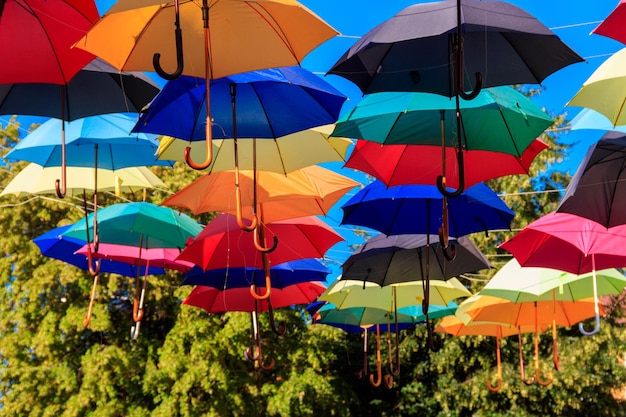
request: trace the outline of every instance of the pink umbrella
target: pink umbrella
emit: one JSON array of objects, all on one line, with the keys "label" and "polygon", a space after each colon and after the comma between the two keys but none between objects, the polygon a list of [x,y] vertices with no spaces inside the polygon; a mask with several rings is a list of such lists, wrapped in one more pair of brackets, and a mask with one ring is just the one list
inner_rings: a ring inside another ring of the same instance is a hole
[{"label": "pink umbrella", "polygon": [[[193,268],[194,264],[190,262],[175,260],[182,252],[176,248],[142,248],[134,246],[100,243],[97,252],[92,252],[91,257],[112,260],[127,263],[133,265],[150,266],[176,270],[182,272],[187,272]],[[87,244],[74,253],[87,255],[89,250]]]},{"label": "pink umbrella", "polygon": [[541,267],[557,269],[576,274],[581,274],[593,272],[593,286],[596,317],[596,325],[593,331],[589,332],[585,331],[581,323],[579,327],[581,332],[586,335],[598,333],[600,323],[596,280],[595,271],[610,268],[618,268],[626,266],[626,225],[607,228],[591,220],[568,213],[552,212],[540,218],[529,224],[512,238],[502,243],[500,247],[512,253],[522,267]]}]

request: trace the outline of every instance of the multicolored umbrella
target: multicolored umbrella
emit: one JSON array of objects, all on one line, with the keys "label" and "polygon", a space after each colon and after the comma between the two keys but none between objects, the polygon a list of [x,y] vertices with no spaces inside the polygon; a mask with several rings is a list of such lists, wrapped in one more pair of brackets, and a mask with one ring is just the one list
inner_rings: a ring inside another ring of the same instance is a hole
[{"label": "multicolored umbrella", "polygon": [[[206,120],[205,125],[206,157],[203,163],[195,163],[186,152],[185,161],[194,169],[206,169],[211,162],[212,140],[211,118],[210,81],[215,79],[255,70],[298,65],[311,50],[338,33],[316,15],[295,0],[265,0],[261,2],[253,0],[228,0],[212,4],[209,10],[209,0],[203,0],[200,8],[197,3],[176,1],[164,3],[153,1],[144,2],[138,9],[135,0],[123,0],[117,2],[75,46],[100,56],[120,70],[150,71],[154,68],[163,78],[172,80],[183,74],[204,78]],[[173,20],[175,24],[175,45],[167,41],[166,34]],[[180,22],[182,18],[187,35],[183,39]],[[164,68],[177,68],[173,73],[166,72]],[[159,61],[164,50],[164,61]]]}]

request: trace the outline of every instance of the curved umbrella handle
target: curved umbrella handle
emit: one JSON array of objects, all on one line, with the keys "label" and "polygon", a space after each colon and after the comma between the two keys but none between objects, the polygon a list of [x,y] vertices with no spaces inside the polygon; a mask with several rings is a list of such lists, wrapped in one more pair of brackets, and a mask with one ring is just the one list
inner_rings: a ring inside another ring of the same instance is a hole
[{"label": "curved umbrella handle", "polygon": [[370,374],[369,379],[371,385],[375,387],[379,387],[382,382],[382,367],[381,363],[380,340],[380,325],[376,324],[376,335],[377,357],[377,371],[376,380],[374,374]]},{"label": "curved umbrella handle", "polygon": [[91,246],[88,242],[87,245],[87,261],[88,271],[91,275],[95,277],[99,274],[100,270],[101,262],[98,258],[95,262],[95,266],[94,268],[94,263],[92,255]]},{"label": "curved umbrella handle", "polygon": [[236,219],[237,223],[241,230],[249,232],[253,231],[257,228],[258,224],[258,218],[255,212],[252,215],[252,222],[250,225],[246,225],[243,221],[241,194],[241,190],[237,182],[236,187]]},{"label": "curved umbrella handle", "polygon": [[279,329],[277,326],[275,320],[273,308],[271,304],[271,301],[268,300],[268,312],[270,321],[270,325],[274,333],[279,336],[283,336],[286,332],[286,324],[283,320]]},{"label": "curved umbrella handle", "polygon": [[62,115],[61,120],[62,124],[61,141],[61,180],[57,179],[55,181],[55,190],[57,198],[64,198],[66,194],[67,188],[66,173],[67,175],[66,168],[67,167],[66,160],[65,121],[66,93],[66,86],[63,86],[61,90],[62,90]]},{"label": "curved umbrella handle", "polygon": [[206,142],[206,158],[202,163],[198,163],[194,162],[191,158],[191,147],[189,146],[185,147],[184,154],[184,160],[190,168],[197,170],[202,170],[207,168],[211,164],[213,156],[212,143],[212,139],[208,138],[207,137]]},{"label": "curved umbrella handle", "polygon": [[590,336],[595,334],[599,332],[600,328],[600,318],[598,302],[597,287],[595,263],[595,257],[596,256],[592,255],[592,267],[593,273],[592,278],[594,299],[595,319],[595,327],[590,331],[586,331],[582,322],[579,325],[579,330],[582,334],[586,336]]},{"label": "curved umbrella handle", "polygon": [[535,375],[534,379],[538,384],[542,386],[546,386],[550,385],[553,381],[554,377],[552,372],[547,380],[542,380],[540,374],[539,353],[538,342],[539,336],[538,331],[535,331],[534,342],[534,361]]},{"label": "curved umbrella handle", "polygon": [[386,388],[390,390],[391,389],[393,388],[394,379],[393,375],[387,374],[385,374],[383,378],[383,381]]},{"label": "curved umbrella handle", "polygon": [[489,391],[494,392],[498,392],[502,387],[502,368],[501,364],[500,341],[500,337],[496,335],[496,352],[497,374],[497,385],[493,386],[490,380],[487,380],[486,384]]},{"label": "curved umbrella handle", "polygon": [[594,328],[590,331],[586,331],[582,322],[580,323],[579,324],[579,330],[583,335],[588,336],[594,335],[598,333],[600,329],[600,318],[598,312],[595,317],[595,324]]},{"label": "curved umbrella handle", "polygon": [[140,322],[136,322],[135,325],[131,326],[130,335],[132,340],[137,340],[139,336],[140,324],[142,323],[139,321]]},{"label": "curved umbrella handle", "polygon": [[457,91],[460,97],[467,101],[475,99],[482,90],[483,80],[483,76],[481,72],[475,72],[475,80],[476,82],[473,89],[469,94],[464,91],[464,84],[461,76],[461,81]]},{"label": "curved umbrella handle", "polygon": [[[88,309],[83,321],[83,325],[86,329],[89,325],[95,301],[96,291],[98,284],[99,275],[95,273],[93,283],[92,290],[88,307]],[[99,268],[99,261],[97,261],[97,264]]]},{"label": "curved umbrella handle", "polygon": [[140,291],[139,286],[139,276],[137,276],[136,283],[136,289],[134,298],[133,309],[133,321],[137,322],[141,321],[144,315],[144,311],[143,307],[145,296],[147,281],[148,270],[148,266],[146,266],[143,282]]},{"label": "curved umbrella handle", "polygon": [[447,197],[444,196],[442,200],[443,207],[442,208],[442,226],[438,230],[439,240],[441,248],[444,256],[448,261],[452,261],[456,256],[456,249],[453,244],[451,250],[452,251],[448,252],[449,244],[449,225],[448,206]]},{"label": "curved umbrella handle", "polygon": [[245,349],[244,354],[244,355],[249,361],[254,362],[258,360],[260,356],[260,352],[258,346],[250,346]]},{"label": "curved umbrella handle", "polygon": [[267,247],[263,246],[264,242],[260,242],[265,240],[263,236],[259,236],[263,233],[260,229],[264,226],[258,226],[256,232],[254,236],[253,242],[256,249],[260,252],[265,253],[270,253],[277,249],[278,243],[278,239],[276,235],[273,236],[273,242],[271,246]]},{"label": "curved umbrella handle", "polygon": [[265,278],[265,294],[258,294],[256,291],[256,285],[252,284],[250,287],[250,293],[253,298],[258,301],[266,300],[270,297],[271,291],[271,274],[270,270],[269,261],[266,253],[262,253],[263,266]]},{"label": "curved umbrella handle", "polygon": [[442,195],[447,197],[452,198],[460,196],[463,192],[465,188],[465,184],[464,157],[462,150],[458,148],[457,153],[457,163],[459,171],[459,185],[458,189],[452,192],[447,190],[446,179],[444,175],[437,176],[437,187],[439,191]]},{"label": "curved umbrella handle", "polygon": [[[440,245],[441,250],[442,248],[442,253],[445,259],[449,261],[453,261],[456,257],[456,245],[454,244],[450,244],[446,246],[445,247]],[[445,235],[444,232],[443,228],[439,228],[438,232],[440,241],[441,242]]]},{"label": "curved umbrella handle", "polygon": [[275,366],[275,362],[273,358],[270,358],[270,362],[267,365],[262,363],[261,357],[260,346],[259,348],[259,359],[257,359],[257,363],[260,369],[267,371],[271,370]]},{"label": "curved umbrella handle", "polygon": [[66,169],[65,165],[62,165],[61,171],[62,175],[61,176],[61,180],[57,179],[55,181],[55,192],[57,197],[60,198],[64,198],[66,194]]},{"label": "curved umbrella handle", "polygon": [[182,32],[180,27],[179,12],[179,1],[175,0],[175,40],[177,64],[177,68],[173,73],[169,73],[163,70],[160,64],[160,53],[155,53],[153,56],[153,67],[158,75],[167,80],[174,80],[182,75],[184,67],[182,36]]}]

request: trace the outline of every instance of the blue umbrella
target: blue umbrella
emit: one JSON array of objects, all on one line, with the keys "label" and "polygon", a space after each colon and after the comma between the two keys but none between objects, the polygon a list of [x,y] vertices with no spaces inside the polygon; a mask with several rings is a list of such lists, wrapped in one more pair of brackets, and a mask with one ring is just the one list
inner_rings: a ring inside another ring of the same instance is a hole
[{"label": "blue umbrella", "polygon": [[[77,267],[83,270],[89,270],[89,264],[87,256],[73,253],[83,247],[87,242],[80,239],[62,235],[73,225],[66,225],[51,230],[33,239],[33,243],[37,245],[43,255],[69,264]],[[137,277],[137,267],[131,264],[105,259],[100,259],[100,272],[113,273],[129,277]],[[150,267],[147,274],[165,274],[164,268]],[[140,276],[145,274],[146,270],[143,265],[140,270]]]},{"label": "blue umbrella", "polygon": [[[276,138],[314,127],[335,123],[347,97],[322,78],[298,66],[269,69],[239,74],[212,80],[208,94],[211,106],[208,110],[206,84],[204,79],[184,76],[169,82],[142,113],[135,127],[135,131],[166,135],[190,141],[207,140],[207,160],[199,165],[190,160],[188,150],[184,160],[195,169],[206,169],[212,161],[212,138]],[[207,115],[210,111],[211,129],[207,129]]]},{"label": "blue umbrella", "polygon": [[[140,133],[130,133],[137,119],[126,113],[114,113],[83,118],[67,123],[65,133],[67,166],[104,168],[111,170],[135,166],[164,165],[172,166],[174,162],[157,160],[155,154],[159,144],[156,136]],[[29,161],[45,167],[54,166],[62,166],[63,160],[61,139],[58,134],[64,122],[58,119],[50,119],[24,138],[9,152],[4,157],[8,159]]]},{"label": "blue umbrella", "polygon": [[[381,232],[386,235],[415,234],[434,234],[441,225],[444,198],[435,185],[404,185],[387,187],[377,179],[363,188],[342,206],[343,214],[342,223],[367,227]],[[496,193],[482,182],[467,189],[457,197],[447,200],[449,216],[449,236],[460,237],[472,233],[493,230],[505,230],[510,228],[510,224],[515,214],[500,198]]]},{"label": "blue umbrella", "polygon": [[[189,271],[185,276],[182,285],[198,285],[209,286],[220,289],[240,287],[247,287],[254,285],[261,287],[265,287],[265,271],[261,268],[226,268],[214,269],[203,271],[202,268],[196,266]],[[331,271],[318,260],[312,258],[308,259],[301,259],[276,265],[270,268],[270,278],[272,287],[282,289],[289,285],[305,282],[314,281],[325,281],[327,276]]]}]

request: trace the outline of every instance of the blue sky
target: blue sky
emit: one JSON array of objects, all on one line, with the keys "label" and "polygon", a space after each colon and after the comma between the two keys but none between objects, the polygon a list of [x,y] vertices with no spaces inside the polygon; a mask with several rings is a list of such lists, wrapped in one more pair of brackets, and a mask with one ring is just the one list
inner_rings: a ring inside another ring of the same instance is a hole
[{"label": "blue sky", "polygon": [[[596,68],[613,53],[621,49],[623,45],[616,41],[590,33],[612,10],[618,4],[618,0],[596,0],[592,2],[579,0],[510,0],[508,1],[522,8],[537,18],[556,33],[566,43],[580,55],[586,59],[586,63],[580,63],[569,66],[548,77],[543,84],[545,91],[533,99],[550,114],[559,114],[566,111],[570,119],[582,109],[565,107],[566,104]],[[425,1],[397,0],[378,1],[364,0],[304,0],[303,3],[339,31],[341,35],[328,41],[307,56],[303,64],[304,68],[323,75],[355,40],[377,24],[389,18],[405,7]],[[575,144],[564,167],[573,173],[589,146],[602,135],[602,131],[575,131],[561,137],[563,141]],[[346,111],[359,101],[361,93],[355,86],[340,77],[332,75],[325,78],[351,98],[343,110]],[[328,253],[328,257],[337,265],[349,255],[346,245],[337,245]],[[341,216],[341,210],[337,209],[332,212],[326,220],[333,226],[337,226]],[[110,0],[96,0],[101,13],[105,11],[115,2]],[[340,169],[340,165],[334,165],[341,172],[359,179],[364,181],[364,177]],[[340,232],[349,238],[350,233],[340,228]],[[6,124],[7,117],[0,117],[0,123]],[[22,121],[26,127],[31,121],[27,119]]]}]

